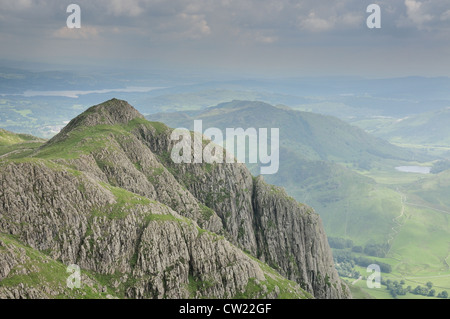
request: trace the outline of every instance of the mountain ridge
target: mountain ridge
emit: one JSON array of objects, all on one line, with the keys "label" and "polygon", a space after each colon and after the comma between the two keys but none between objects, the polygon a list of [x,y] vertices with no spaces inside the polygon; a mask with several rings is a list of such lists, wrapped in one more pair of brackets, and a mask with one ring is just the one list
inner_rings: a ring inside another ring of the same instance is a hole
[{"label": "mountain ridge", "polygon": [[[280,297],[289,295],[288,291],[293,291],[292,297],[308,297],[310,292],[315,298],[345,298],[350,296],[348,288],[341,283],[334,268],[331,253],[319,216],[310,208],[294,201],[278,188],[268,185],[260,178],[254,178],[242,164],[188,164],[178,165],[170,161],[169,154],[174,142],[170,140],[170,129],[162,124],[148,122],[134,112],[125,101],[111,100],[94,107],[73,120],[59,134],[24,157],[5,158],[0,161],[0,173],[5,181],[5,192],[0,198],[0,205],[6,208],[0,221],[0,232],[10,233],[34,248],[45,251],[54,258],[73,263],[79,262],[83,268],[109,278],[108,287],[114,286],[114,273],[121,272],[115,293],[134,298],[229,297],[245,293],[251,285],[258,293],[252,297]],[[116,106],[124,107],[126,116],[119,119],[108,112],[108,106],[117,115]],[[188,250],[180,250],[174,246],[182,237]],[[53,219],[49,219],[39,210],[41,205]],[[193,286],[198,288],[194,295],[189,292]],[[78,227],[66,222],[75,219]],[[49,234],[42,225],[46,225],[53,231]],[[255,257],[244,257],[242,250]],[[267,266],[263,262],[276,269],[281,275]],[[146,253],[149,249],[155,251],[153,255]],[[158,274],[151,271],[155,268],[160,270]],[[162,260],[150,256],[164,256]],[[23,189],[19,194],[13,189]],[[228,258],[235,261],[228,265]],[[158,266],[164,260],[165,267]],[[24,219],[23,212],[30,217]],[[131,282],[124,277],[134,278]]]},{"label": "mountain ridge", "polygon": [[[335,117],[308,112],[294,110],[284,106],[274,106],[264,102],[256,101],[245,101],[235,100],[197,111],[193,111],[169,113],[160,113],[148,115],[147,119],[163,122],[173,127],[185,126],[189,119],[192,124],[188,128],[192,129],[193,119],[202,119],[205,126],[223,128],[231,122],[236,127],[278,127],[282,122],[284,127],[280,127],[280,140],[284,143],[294,143],[300,151],[303,158],[307,160],[328,160],[351,163],[357,165],[359,160],[364,161],[372,161],[381,157],[387,157],[398,160],[403,160],[416,156],[407,150],[393,145],[384,140],[370,135],[359,128],[351,125]],[[217,119],[218,111],[222,117]]]}]

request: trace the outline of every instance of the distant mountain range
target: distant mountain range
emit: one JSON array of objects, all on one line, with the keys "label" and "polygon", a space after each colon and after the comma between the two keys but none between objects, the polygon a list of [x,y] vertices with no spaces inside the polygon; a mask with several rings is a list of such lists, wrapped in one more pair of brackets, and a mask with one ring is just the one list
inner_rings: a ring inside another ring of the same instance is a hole
[{"label": "distant mountain range", "polygon": [[129,101],[143,114],[192,110],[197,110],[235,99],[261,101],[276,105],[283,104],[299,110],[334,116],[349,122],[375,117],[390,117],[397,119],[429,111],[441,109],[450,105],[450,80],[444,77],[440,78],[413,77],[386,79],[368,79],[356,77],[316,77],[261,79],[236,76],[186,75],[158,71],[152,72],[131,73],[124,71],[98,71],[94,70],[74,71],[32,71],[0,66],[0,127],[13,131],[28,133],[39,137],[50,138],[55,134],[72,118],[92,105],[97,104],[114,96]]}]

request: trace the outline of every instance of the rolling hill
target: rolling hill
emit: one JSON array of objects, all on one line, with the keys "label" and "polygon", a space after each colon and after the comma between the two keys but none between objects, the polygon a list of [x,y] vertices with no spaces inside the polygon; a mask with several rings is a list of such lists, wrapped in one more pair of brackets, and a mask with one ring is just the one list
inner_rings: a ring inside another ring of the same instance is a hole
[{"label": "rolling hill", "polygon": [[443,108],[445,109],[436,110],[411,116],[398,120],[389,125],[385,126],[378,130],[375,130],[374,133],[387,139],[394,142],[415,145],[450,147],[450,108]]},{"label": "rolling hill", "polygon": [[146,117],[153,120],[164,122],[173,127],[187,127],[192,129],[194,119],[202,119],[205,127],[216,127],[223,130],[228,127],[280,128],[280,146],[286,145],[292,150],[296,152],[305,160],[322,160],[356,165],[377,163],[384,159],[403,160],[410,160],[418,156],[410,151],[395,146],[381,139],[372,136],[360,129],[334,117],[307,112],[296,111],[284,106],[273,106],[267,103],[251,101],[232,101],[198,111],[155,114]]}]

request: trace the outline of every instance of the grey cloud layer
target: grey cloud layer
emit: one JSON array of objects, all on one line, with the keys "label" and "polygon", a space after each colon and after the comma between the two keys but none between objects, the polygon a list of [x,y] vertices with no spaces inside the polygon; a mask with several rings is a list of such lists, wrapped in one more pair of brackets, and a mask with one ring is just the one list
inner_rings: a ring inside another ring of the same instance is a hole
[{"label": "grey cloud layer", "polygon": [[[104,27],[114,28],[128,27],[147,28],[143,33],[148,34],[191,30],[193,37],[207,36],[214,33],[223,34],[228,32],[230,36],[235,36],[237,32],[256,31],[280,38],[296,33],[300,35],[311,32],[325,32],[363,28],[366,16],[365,9],[372,1],[351,0],[329,1],[303,0],[305,1],[255,0],[105,0],[88,1],[84,0],[74,1],[48,0],[2,0],[0,19],[3,32],[13,32],[21,25],[25,27],[39,22],[44,25],[63,26],[65,9],[69,3],[78,3],[82,8],[84,22],[90,26],[99,28]],[[414,28],[418,30],[437,31],[450,31],[450,4],[448,0],[384,0],[375,2],[382,6],[384,27],[391,28]],[[9,30],[8,25],[17,27]]]},{"label": "grey cloud layer", "polygon": [[[330,1],[304,0],[171,0],[78,0],[0,0],[0,40],[11,43],[11,38],[20,38],[31,45],[37,41],[50,47],[65,39],[82,40],[93,46],[93,54],[102,46],[113,47],[111,42],[135,45],[137,49],[145,50],[150,48],[161,52],[172,50],[182,45],[191,51],[208,49],[210,54],[220,54],[220,50],[229,50],[229,46],[239,46],[244,54],[251,55],[263,46],[270,54],[285,47],[291,49],[315,46],[332,48],[346,46],[365,48],[372,44],[383,47],[413,45],[425,40],[428,45],[440,47],[445,45],[450,36],[450,0],[352,0]],[[370,34],[365,25],[367,5],[376,2],[382,7],[382,29],[376,34]],[[73,31],[65,29],[66,8],[69,3],[78,3],[82,9],[82,30]],[[14,56],[14,46],[3,52]],[[27,46],[23,44],[19,49],[24,50]],[[56,52],[64,52],[59,47]]]}]

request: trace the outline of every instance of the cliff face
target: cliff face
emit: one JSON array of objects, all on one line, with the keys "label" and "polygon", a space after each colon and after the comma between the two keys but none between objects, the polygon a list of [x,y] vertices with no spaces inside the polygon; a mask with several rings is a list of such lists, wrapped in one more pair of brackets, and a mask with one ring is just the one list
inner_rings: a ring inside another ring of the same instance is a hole
[{"label": "cliff face", "polygon": [[[58,135],[31,153],[0,158],[0,233],[13,235],[15,240],[34,252],[61,264],[76,264],[91,275],[87,287],[95,286],[98,280],[104,286],[98,295],[138,298],[248,297],[343,298],[349,297],[348,289],[338,278],[319,216],[310,208],[296,202],[280,189],[266,184],[261,178],[253,178],[243,164],[174,164],[169,157],[174,143],[170,138],[171,129],[160,123],[149,122],[126,102],[115,99],[91,108],[70,122]],[[49,291],[42,290],[45,285],[34,282],[25,288],[7,284],[19,264],[33,274],[32,262],[13,259],[0,244],[0,268],[9,269],[0,274],[0,297],[43,295],[47,297],[69,294],[60,285]]]}]

